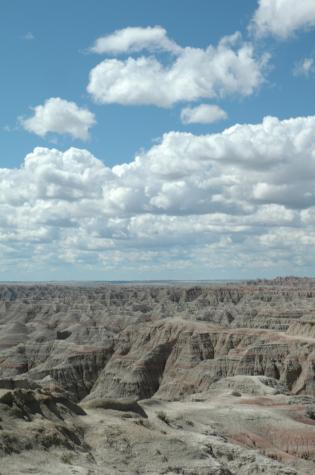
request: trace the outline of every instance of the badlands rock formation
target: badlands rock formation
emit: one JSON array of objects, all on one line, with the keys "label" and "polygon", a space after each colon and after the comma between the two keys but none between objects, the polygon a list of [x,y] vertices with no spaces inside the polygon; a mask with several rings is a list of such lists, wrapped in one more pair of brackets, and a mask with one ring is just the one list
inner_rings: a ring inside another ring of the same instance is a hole
[{"label": "badlands rock formation", "polygon": [[204,475],[287,474],[314,474],[315,467],[315,280],[287,278],[274,280],[224,284],[120,285],[23,285],[1,284],[0,289],[0,453],[3,475],[27,473],[50,474],[197,474]]}]

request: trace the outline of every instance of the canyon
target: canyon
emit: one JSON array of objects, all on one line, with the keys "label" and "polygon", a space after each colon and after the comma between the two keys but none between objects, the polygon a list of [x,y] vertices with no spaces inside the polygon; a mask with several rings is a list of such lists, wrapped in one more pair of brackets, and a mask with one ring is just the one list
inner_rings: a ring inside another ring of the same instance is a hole
[{"label": "canyon", "polygon": [[122,474],[245,475],[249,474],[312,475],[315,471],[315,279],[289,277],[245,282],[141,283],[66,283],[26,284],[1,283],[0,289],[0,474]]}]

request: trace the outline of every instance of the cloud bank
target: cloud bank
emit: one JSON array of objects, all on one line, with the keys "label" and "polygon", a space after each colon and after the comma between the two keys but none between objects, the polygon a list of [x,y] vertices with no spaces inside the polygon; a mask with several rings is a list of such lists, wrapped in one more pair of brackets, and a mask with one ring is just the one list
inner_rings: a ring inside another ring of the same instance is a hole
[{"label": "cloud bank", "polygon": [[36,266],[53,266],[57,263],[67,263],[107,270],[118,269],[158,270],[173,269],[218,269],[305,268],[315,261],[315,116],[281,120],[274,117],[266,117],[261,124],[238,124],[225,130],[221,133],[198,136],[189,133],[171,132],[164,135],[160,143],[135,157],[133,161],[110,168],[86,150],[72,148],[64,152],[55,149],[37,148],[25,158],[24,164],[18,169],[0,169],[0,230],[1,266],[26,266],[31,256]]}]

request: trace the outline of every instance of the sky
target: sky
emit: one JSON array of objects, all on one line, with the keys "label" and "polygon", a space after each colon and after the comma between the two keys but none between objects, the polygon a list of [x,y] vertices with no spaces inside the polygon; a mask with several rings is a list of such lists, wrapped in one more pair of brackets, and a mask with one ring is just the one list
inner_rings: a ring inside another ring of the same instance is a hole
[{"label": "sky", "polygon": [[2,0],[0,26],[1,78],[0,101],[0,280],[77,280],[244,279],[285,275],[315,276],[315,118],[314,105],[315,65],[315,0],[269,0],[211,0],[139,0],[91,1],[75,0],[44,2],[37,0]]}]

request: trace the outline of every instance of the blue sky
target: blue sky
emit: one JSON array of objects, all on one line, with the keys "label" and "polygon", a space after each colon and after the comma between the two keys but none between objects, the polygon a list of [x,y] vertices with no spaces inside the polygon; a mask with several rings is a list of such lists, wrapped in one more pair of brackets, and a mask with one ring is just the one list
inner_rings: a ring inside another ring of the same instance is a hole
[{"label": "blue sky", "polygon": [[[314,153],[315,3],[308,0],[299,5],[291,0],[193,1],[82,1],[52,2],[4,0],[1,5],[0,27],[2,67],[0,97],[0,212],[0,276],[1,280],[72,279],[204,279],[270,276],[281,274],[314,275]],[[268,124],[267,116],[278,118],[276,123]],[[98,38],[104,46],[96,51]]]}]

